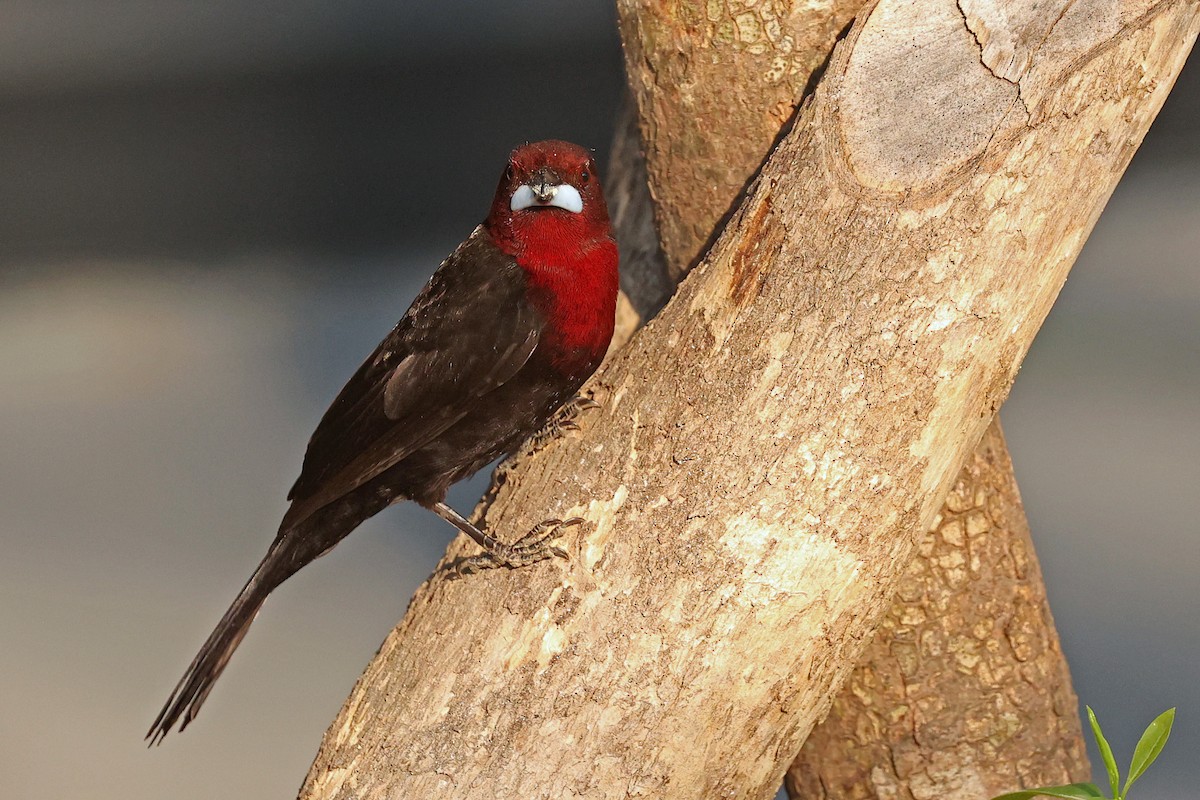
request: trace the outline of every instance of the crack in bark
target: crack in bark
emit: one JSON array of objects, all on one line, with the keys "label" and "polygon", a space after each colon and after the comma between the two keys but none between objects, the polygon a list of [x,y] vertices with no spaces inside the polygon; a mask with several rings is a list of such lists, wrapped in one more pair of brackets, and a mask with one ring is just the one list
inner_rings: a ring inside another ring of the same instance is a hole
[{"label": "crack in bark", "polygon": [[[984,57],[984,44],[976,31],[972,28],[968,14],[963,5],[963,0],[955,0],[955,4],[963,23],[964,27],[975,43],[979,53],[979,63],[994,77],[1011,85],[1016,89],[1017,97],[1024,111],[1027,121],[1032,118],[1032,112],[1023,94],[1023,88],[1020,80],[1013,80],[999,73],[988,64]],[[1065,7],[1058,19],[1060,20],[1066,12]],[[1049,33],[1042,43],[1049,38]]]}]

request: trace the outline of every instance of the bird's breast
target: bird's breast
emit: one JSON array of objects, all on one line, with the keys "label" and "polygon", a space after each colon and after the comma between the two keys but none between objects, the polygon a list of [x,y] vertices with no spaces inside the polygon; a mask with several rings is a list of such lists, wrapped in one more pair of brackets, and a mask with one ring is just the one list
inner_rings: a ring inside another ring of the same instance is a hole
[{"label": "bird's breast", "polygon": [[557,254],[554,260],[521,264],[525,271],[529,301],[543,314],[546,322],[538,348],[554,365],[565,371],[585,370],[585,378],[598,366],[608,348],[614,329],[618,285],[616,264],[617,256],[615,243],[606,238],[605,242],[585,252],[577,254]]}]

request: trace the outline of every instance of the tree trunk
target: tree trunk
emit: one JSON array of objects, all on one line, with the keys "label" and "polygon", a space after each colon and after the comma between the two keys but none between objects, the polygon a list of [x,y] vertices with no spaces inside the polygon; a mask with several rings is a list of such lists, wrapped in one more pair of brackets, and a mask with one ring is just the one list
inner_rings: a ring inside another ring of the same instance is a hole
[{"label": "tree trunk", "polygon": [[[789,772],[787,787],[792,798],[978,798],[1021,787],[1065,783],[1090,773],[1069,672],[1053,623],[998,418],[960,473],[957,485],[938,515],[942,533],[929,536],[909,568],[903,588],[826,721],[817,727]],[[831,50],[834,37],[857,7],[809,4],[785,14],[767,4],[739,13],[713,6],[701,27],[667,7],[620,1],[630,83],[647,114],[645,151],[656,167],[659,224],[666,230],[693,232],[705,223],[716,224],[722,202],[734,199],[751,174],[734,171],[765,155],[778,132],[760,122],[789,104]],[[635,188],[648,179],[645,162],[634,145],[636,115],[625,108],[614,142],[610,175],[618,180],[612,203],[623,249],[623,288],[645,319],[655,314],[670,291],[663,286],[678,273],[654,258],[657,241],[644,220],[651,211],[649,192]],[[774,33],[774,42],[789,42],[789,57],[796,68],[788,81],[757,63],[748,43],[716,33],[749,13],[759,22],[741,27]],[[700,236],[672,238],[677,247],[699,247]],[[689,264],[695,252],[670,253],[673,265]],[[1019,630],[1023,647],[1015,647],[1006,631]],[[688,182],[698,175],[709,176],[710,184]]]},{"label": "tree trunk", "polygon": [[787,775],[786,786],[791,798],[894,798],[898,800],[979,800],[1024,787],[1061,784],[1086,779],[1090,774],[1069,674],[1055,631],[1028,528],[997,417],[964,468],[938,516],[934,532],[923,540],[873,641],[831,707],[831,714],[813,731]]},{"label": "tree trunk", "polygon": [[655,213],[670,276],[677,283],[700,254],[720,218],[733,209],[743,187],[758,168],[783,125],[790,120],[809,83],[825,61],[838,34],[863,5],[863,0],[822,0],[801,4],[785,0],[762,0],[758,3],[688,2],[647,3],[642,0],[617,0],[628,78],[638,104]]},{"label": "tree trunk", "polygon": [[515,534],[548,515],[582,514],[591,525],[566,541],[571,560],[453,579],[443,567],[421,589],[331,727],[302,790],[303,797],[769,797],[814,721],[822,716],[896,590],[915,541],[927,531],[964,458],[981,436],[1100,209],[1179,71],[1197,26],[1195,2],[1123,8],[1116,25],[1096,25],[1094,1],[1018,22],[1011,35],[994,19],[974,21],[1015,52],[1018,84],[981,66],[979,43],[953,3],[874,6],[854,27],[801,119],[772,156],[730,226],[672,302],[590,385],[603,406],[586,417],[579,435],[555,440],[511,471],[487,514],[489,527]]}]

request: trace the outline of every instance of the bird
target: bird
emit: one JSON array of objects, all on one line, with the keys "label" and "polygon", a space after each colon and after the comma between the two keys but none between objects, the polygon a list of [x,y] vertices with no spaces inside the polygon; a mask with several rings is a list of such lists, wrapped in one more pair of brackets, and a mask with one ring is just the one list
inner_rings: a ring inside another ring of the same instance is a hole
[{"label": "bird", "polygon": [[548,425],[601,364],[613,335],[618,287],[618,253],[592,152],[563,140],[526,143],[512,151],[485,220],[443,261],[399,321],[342,388],[312,434],[277,534],[266,554],[183,675],[145,736],[153,747],[177,726],[181,732],[194,718],[269,595],[282,582],[331,549],[366,519],[396,502],[411,501],[433,511],[475,541],[484,552],[463,562],[468,571],[491,567],[523,567],[563,553],[552,541],[580,519],[544,521],[510,545],[473,525],[444,502],[448,487],[521,445]]}]

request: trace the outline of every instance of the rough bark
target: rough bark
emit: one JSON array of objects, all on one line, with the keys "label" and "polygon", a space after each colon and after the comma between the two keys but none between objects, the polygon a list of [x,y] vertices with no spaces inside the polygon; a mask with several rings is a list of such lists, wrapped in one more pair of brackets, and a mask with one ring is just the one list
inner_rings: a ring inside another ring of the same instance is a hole
[{"label": "rough bark", "polygon": [[[974,800],[1022,787],[1067,783],[1091,773],[1068,669],[1058,638],[998,415],[962,469],[938,515],[934,530],[923,540],[880,627],[833,704],[829,717],[815,727],[789,770],[785,783],[790,798],[896,798],[900,800]],[[631,126],[617,127],[609,173],[616,186],[611,205],[622,212],[617,230],[634,268],[622,283],[634,306],[652,307],[666,273],[654,228],[645,224],[651,213],[648,195],[630,188],[646,180],[645,163],[637,149],[637,131]],[[622,321],[628,335],[654,312],[628,316]]]},{"label": "rough bark", "polygon": [[[1025,786],[1050,785],[1090,773],[1069,672],[1051,616],[998,418],[962,469],[956,487],[939,513],[941,528],[925,539],[883,624],[825,720],[813,732],[788,774],[787,789],[792,798],[978,798]],[[779,133],[758,122],[787,102],[834,45],[832,37],[858,8],[848,4],[806,4],[782,14],[776,6],[708,6],[707,26],[695,27],[673,7],[622,1],[622,31],[633,38],[626,45],[627,69],[642,107],[650,117],[645,148],[658,176],[671,175],[659,189],[658,222],[668,231],[696,231],[698,222],[715,222],[717,208],[733,199]],[[666,279],[679,274],[652,257],[657,243],[653,228],[646,225],[650,198],[629,188],[648,178],[642,154],[634,147],[628,109],[623,109],[613,147],[611,174],[619,179],[613,206],[631,264],[622,285],[644,320],[658,311]],[[790,57],[802,67],[789,82],[761,68],[744,42],[713,35],[713,31],[750,15],[761,32],[773,20],[775,41],[793,42]],[[699,247],[698,236],[671,236],[674,247]],[[673,264],[690,264],[696,252],[669,253]],[[717,175],[717,185],[688,182],[702,175]],[[1009,631],[1018,629],[1025,646],[1014,646]],[[702,150],[685,146],[702,132]],[[687,172],[675,170],[686,149]],[[958,535],[965,524],[972,535]]]},{"label": "rough bark", "polygon": [[[486,517],[497,531],[520,531],[548,514],[581,513],[591,524],[567,542],[571,560],[454,580],[442,569],[422,588],[330,729],[301,793],[305,797],[769,797],[807,732],[826,709],[898,586],[914,542],[927,531],[960,466],[988,423],[1095,218],[1166,93],[1196,32],[1195,4],[1176,2],[1124,8],[1117,25],[1096,27],[1094,4],[1076,2],[1051,26],[1020,25],[1010,41],[1034,52],[1017,86],[980,65],[978,44],[953,3],[875,6],[853,29],[797,125],[774,153],[723,237],[661,315],[616,356],[591,387],[603,406],[586,418],[579,436],[555,440],[508,475]],[[897,94],[921,101],[898,108]]]},{"label": "rough bark", "polygon": [[1054,626],[998,418],[964,467],[939,514],[933,535],[925,537],[877,634],[835,701],[828,718],[814,729],[787,775],[786,788],[792,798],[894,798],[898,800],[979,800],[1024,787],[1069,783],[1090,776],[1075,698]]},{"label": "rough bark", "polygon": [[649,184],[670,276],[678,282],[697,257],[722,216],[726,214],[803,97],[804,91],[827,57],[839,32],[848,24],[864,0],[815,0],[803,3],[786,0],[683,2],[650,3],[643,0],[616,0],[628,75],[636,99],[649,169]]}]

